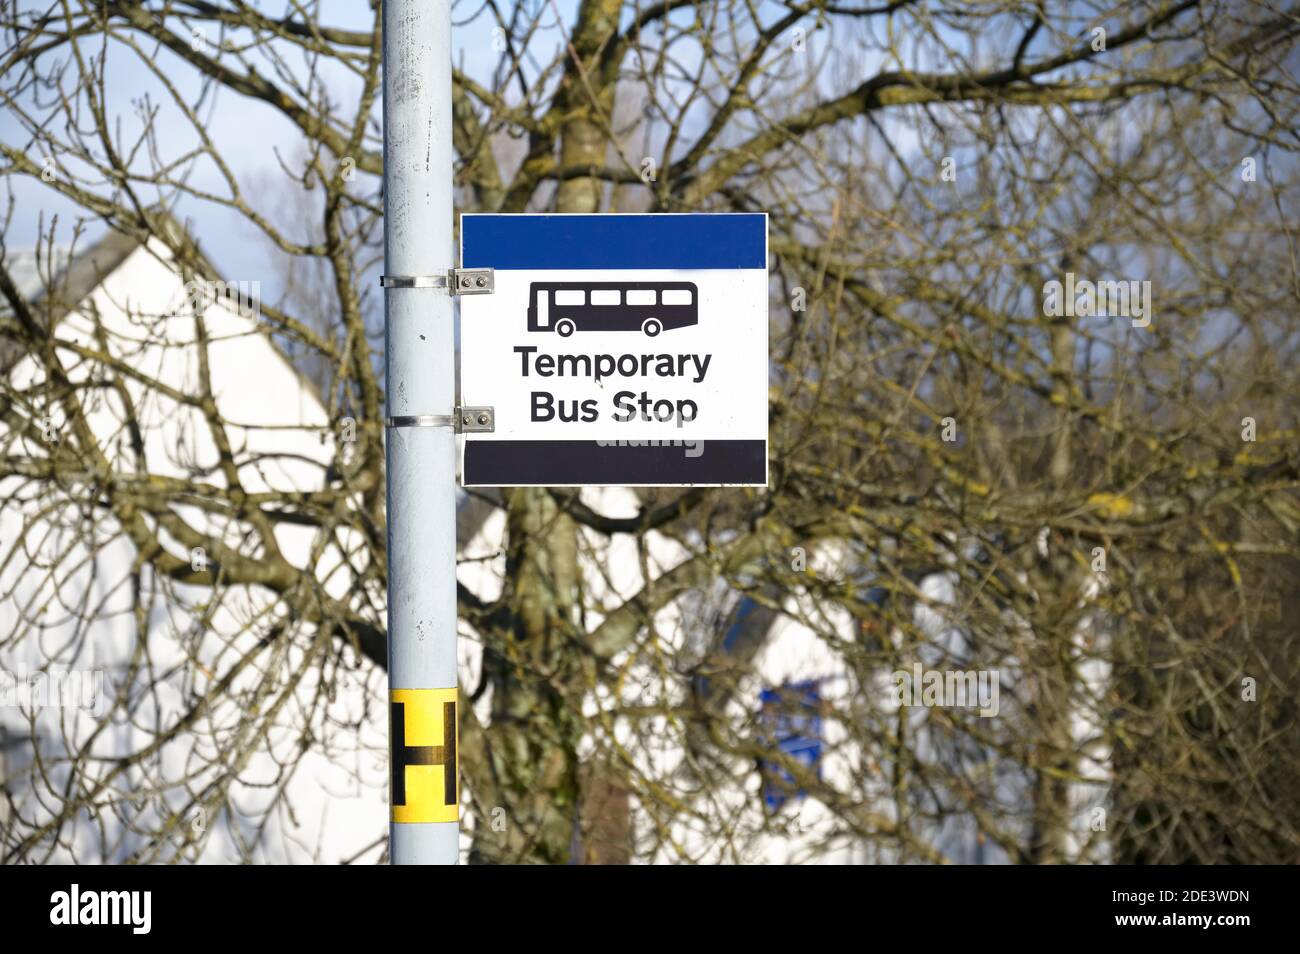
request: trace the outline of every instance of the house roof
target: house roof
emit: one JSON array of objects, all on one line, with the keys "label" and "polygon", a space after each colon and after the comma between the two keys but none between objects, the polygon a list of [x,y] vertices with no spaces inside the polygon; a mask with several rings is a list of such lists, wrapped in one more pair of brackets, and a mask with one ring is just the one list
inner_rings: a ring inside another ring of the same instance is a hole
[{"label": "house roof", "polygon": [[[79,308],[86,299],[136,251],[145,245],[135,236],[110,230],[94,244],[54,267],[48,281],[39,273],[35,255],[19,256],[11,255],[2,263],[13,272],[18,258],[25,273],[14,277],[20,291],[29,294],[29,301],[43,318],[47,312],[55,325]],[[492,492],[478,495],[458,494],[457,524],[459,545],[464,546],[474,538],[497,506],[499,494]],[[262,327],[263,337],[296,376],[301,386],[323,407],[328,406],[317,382],[304,371],[266,329]],[[15,341],[0,338],[0,375],[7,373],[22,358],[23,350]],[[164,228],[176,230],[176,239],[186,235],[183,226],[167,212],[154,209],[156,219]],[[195,246],[195,252],[208,275],[220,274],[211,262]],[[7,303],[0,297],[0,315],[8,311]]]},{"label": "house roof", "polygon": [[[57,267],[48,285],[38,271],[34,255],[27,275],[19,275],[16,280],[20,290],[29,292],[29,302],[44,313],[48,304],[52,321],[56,324],[79,306],[107,276],[116,270],[140,244],[134,237],[114,232],[110,232],[92,246]],[[0,373],[7,373],[22,356],[23,350],[12,340],[0,339]],[[8,303],[0,299],[0,311],[8,313]],[[12,262],[6,259],[5,266],[12,268]],[[19,257],[19,264],[27,264]]]},{"label": "house roof", "polygon": [[[70,259],[53,277],[48,285],[38,280],[37,289],[29,301],[44,314],[48,303],[51,322],[56,325],[76,309],[115,271],[137,250],[146,245],[135,236],[110,230],[99,241]],[[193,252],[208,275],[221,274],[195,243],[188,243],[188,234],[183,225],[165,210],[154,208],[150,219],[173,234],[169,237],[193,246]],[[324,407],[328,406],[319,386],[292,358],[265,327],[258,327],[266,340],[298,378],[301,385]],[[0,341],[0,373],[7,372],[22,354],[11,342]],[[4,352],[7,343],[10,354]]]}]

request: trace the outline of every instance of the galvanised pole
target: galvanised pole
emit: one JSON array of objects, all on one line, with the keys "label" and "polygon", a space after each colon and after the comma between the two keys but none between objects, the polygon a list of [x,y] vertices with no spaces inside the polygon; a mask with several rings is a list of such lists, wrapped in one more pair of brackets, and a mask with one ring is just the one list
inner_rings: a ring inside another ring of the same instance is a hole
[{"label": "galvanised pole", "polygon": [[[457,737],[457,597],[456,582],[454,381],[455,351],[452,301],[448,289],[427,279],[446,276],[453,265],[451,34],[451,0],[385,0],[383,12],[384,228],[385,252],[385,380],[387,403],[388,650],[393,772],[390,854],[392,863],[457,863],[460,813],[457,804],[445,804],[441,793],[458,803]],[[451,780],[434,772],[440,763]],[[449,735],[442,719],[452,717]]]}]

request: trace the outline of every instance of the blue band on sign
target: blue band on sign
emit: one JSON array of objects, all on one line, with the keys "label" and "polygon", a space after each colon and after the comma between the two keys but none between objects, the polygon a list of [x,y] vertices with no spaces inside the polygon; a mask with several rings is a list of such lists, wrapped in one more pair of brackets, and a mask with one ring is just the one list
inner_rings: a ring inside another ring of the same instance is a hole
[{"label": "blue band on sign", "polygon": [[494,215],[466,214],[462,216],[462,268],[524,269],[767,269],[766,215],[747,213],[691,213],[674,215]]}]

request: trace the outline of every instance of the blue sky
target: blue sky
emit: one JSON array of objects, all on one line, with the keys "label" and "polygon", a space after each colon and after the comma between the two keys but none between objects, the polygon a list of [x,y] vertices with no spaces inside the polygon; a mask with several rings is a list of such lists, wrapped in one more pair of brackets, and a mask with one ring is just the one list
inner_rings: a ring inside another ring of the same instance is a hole
[{"label": "blue sky", "polygon": [[[282,172],[278,155],[291,162],[301,154],[303,137],[275,108],[221,88],[201,112],[206,130],[243,189],[251,189],[250,202],[259,207],[257,189],[272,193],[281,188],[300,188]],[[158,125],[160,149],[168,158],[183,155],[198,138],[170,100],[162,84],[134,52],[112,42],[107,47],[107,113],[120,127],[121,140],[130,144],[142,126],[136,112],[145,94],[160,111]],[[202,246],[224,273],[256,275],[265,267],[265,244],[241,216],[195,200],[183,198],[176,211],[202,224],[198,231]],[[73,224],[85,211],[53,189],[28,175],[16,175],[5,179],[13,198],[12,220],[3,238],[7,249],[29,249],[37,240],[42,222],[58,216],[57,242],[66,243],[73,239]],[[459,0],[454,7],[453,56],[474,77],[488,79],[499,56],[492,48],[493,22],[480,1]],[[368,7],[354,0],[321,0],[321,23],[336,27],[363,30],[371,24]],[[185,98],[192,102],[200,90],[196,71],[166,49],[156,50],[156,63]],[[9,109],[0,107],[0,141],[24,150],[40,164],[44,151],[30,147],[29,137]],[[336,68],[327,73],[330,91],[349,116],[360,87],[355,78]],[[225,182],[210,162],[195,163],[191,184],[226,195]],[[82,44],[85,55],[100,52],[102,41],[93,39]],[[561,13],[571,17],[576,0],[558,0]],[[104,226],[93,222],[86,231],[90,240],[103,233]],[[20,9],[47,8],[49,4],[20,0]],[[270,14],[284,5],[270,2],[262,7]]]}]

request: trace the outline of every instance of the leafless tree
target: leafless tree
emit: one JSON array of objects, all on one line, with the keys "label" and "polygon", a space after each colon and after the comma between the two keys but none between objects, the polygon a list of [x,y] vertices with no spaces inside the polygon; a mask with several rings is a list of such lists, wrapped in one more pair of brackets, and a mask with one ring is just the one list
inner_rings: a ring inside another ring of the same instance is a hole
[{"label": "leafless tree", "polygon": [[[483,650],[482,684],[464,690],[491,703],[487,721],[464,706],[462,765],[476,860],[673,859],[748,859],[767,838],[802,837],[807,858],[852,843],[879,861],[946,861],[954,822],[1009,861],[1294,862],[1300,843],[1295,605],[1300,571],[1296,235],[1297,5],[1270,2],[966,3],[856,0],[461,2],[453,7],[459,29],[491,43],[491,66],[454,72],[458,204],[461,211],[768,211],[771,255],[771,486],[766,490],[647,491],[635,517],[611,517],[571,490],[515,489],[477,503],[506,513],[501,594],[491,599],[461,587],[461,620]],[[131,555],[131,663],[110,676],[117,695],[100,725],[151,727],[156,743],[111,760],[80,735],[29,741],[42,755],[6,784],[2,857],[12,862],[50,857],[80,825],[102,832],[100,854],[190,858],[209,836],[188,826],[193,811],[251,819],[236,830],[248,856],[305,752],[357,752],[363,715],[338,700],[376,697],[385,662],[382,338],[375,279],[382,249],[379,4],[347,29],[321,21],[315,1],[62,0],[5,6],[0,156],[12,196],[42,189],[128,241],[160,243],[187,277],[221,279],[199,248],[218,245],[217,224],[239,219],[318,292],[261,304],[267,330],[322,380],[335,459],[316,487],[244,487],[267,454],[248,451],[203,384],[180,392],[133,365],[121,343],[69,331],[58,278],[34,301],[0,268],[0,354],[34,360],[38,374],[0,379],[0,494],[29,530],[4,542],[0,563],[57,580],[76,571],[30,536],[51,533],[92,550],[122,543]],[[827,772],[781,754],[758,715],[755,688],[764,627],[781,618],[806,626],[840,665],[843,685],[820,696]],[[959,708],[896,709],[887,676],[920,660],[937,669],[1000,669],[1005,699],[994,719]],[[212,450],[185,479],[160,475],[142,451],[143,398],[198,415]],[[268,114],[301,145],[265,165],[304,201],[278,203],[239,178],[228,116]],[[181,605],[185,706],[169,721],[146,709],[161,674],[151,659]],[[756,794],[775,766],[830,813],[809,839]],[[630,540],[648,581],[629,597],[595,596],[591,575]],[[256,807],[234,804],[235,782],[253,754],[270,749],[281,769]],[[41,617],[0,591],[0,648],[40,641]],[[1049,282],[1116,282],[1095,309],[1054,307]],[[276,536],[287,526],[313,533],[308,559],[287,557]],[[49,664],[73,667],[90,648],[79,640],[44,650]],[[648,555],[653,539],[681,548],[681,562],[656,570]],[[118,418],[111,444],[89,419],[106,400]],[[215,608],[236,594],[253,612],[217,623]],[[91,600],[58,611],[90,622],[98,612]],[[322,564],[347,578],[341,594],[322,581]],[[195,570],[187,552],[198,546],[217,567]],[[344,419],[355,420],[355,442],[336,440]],[[201,327],[184,348],[207,350]]]}]

